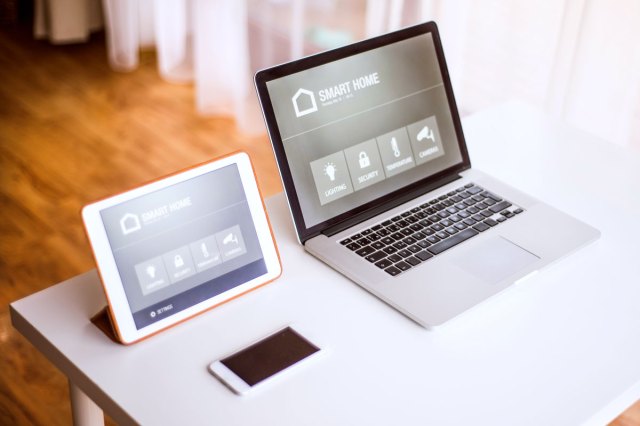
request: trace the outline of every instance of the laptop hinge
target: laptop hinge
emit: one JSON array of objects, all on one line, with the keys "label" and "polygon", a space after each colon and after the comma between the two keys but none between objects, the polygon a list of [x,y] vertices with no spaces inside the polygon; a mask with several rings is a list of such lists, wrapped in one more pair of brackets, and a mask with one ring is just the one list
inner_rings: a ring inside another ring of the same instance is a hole
[{"label": "laptop hinge", "polygon": [[458,174],[453,174],[431,183],[427,185],[421,186],[406,193],[390,201],[378,206],[373,207],[367,210],[326,229],[321,233],[329,237],[334,235],[360,223],[418,197],[433,190],[452,182],[463,177]]}]

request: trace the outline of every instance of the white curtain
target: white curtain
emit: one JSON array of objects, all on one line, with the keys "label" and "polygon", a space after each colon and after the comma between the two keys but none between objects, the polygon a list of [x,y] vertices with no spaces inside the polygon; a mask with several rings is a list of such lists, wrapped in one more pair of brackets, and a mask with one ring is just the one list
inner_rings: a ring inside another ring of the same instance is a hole
[{"label": "white curtain", "polygon": [[264,67],[427,20],[435,20],[439,26],[458,103],[463,115],[516,97],[534,104],[574,126],[618,144],[640,146],[640,2],[636,0],[517,0],[510,1],[430,0],[104,0],[107,19],[110,62],[115,69],[130,70],[136,67],[139,46],[155,45],[158,53],[158,68],[165,79],[176,82],[195,81],[197,112],[204,114],[229,114],[236,117],[240,129],[251,133],[264,131],[252,83],[253,72]]},{"label": "white curtain", "polygon": [[[640,150],[640,3],[636,0],[519,0],[513,1],[485,0],[481,2],[468,0],[435,0],[413,1],[391,0],[368,0],[368,36],[422,21],[435,20],[439,26],[457,100],[462,111],[468,113],[514,98],[522,99],[538,106],[576,127],[622,145],[633,145]],[[370,17],[375,14],[383,17],[377,21]]]}]

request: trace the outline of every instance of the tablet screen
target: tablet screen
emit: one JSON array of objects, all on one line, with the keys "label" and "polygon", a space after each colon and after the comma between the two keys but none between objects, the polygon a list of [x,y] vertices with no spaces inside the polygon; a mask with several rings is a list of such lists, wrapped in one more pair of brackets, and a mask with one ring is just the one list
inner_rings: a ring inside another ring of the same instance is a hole
[{"label": "tablet screen", "polygon": [[101,216],[136,328],[140,329],[265,274],[267,269],[237,165],[233,164],[102,210]]}]

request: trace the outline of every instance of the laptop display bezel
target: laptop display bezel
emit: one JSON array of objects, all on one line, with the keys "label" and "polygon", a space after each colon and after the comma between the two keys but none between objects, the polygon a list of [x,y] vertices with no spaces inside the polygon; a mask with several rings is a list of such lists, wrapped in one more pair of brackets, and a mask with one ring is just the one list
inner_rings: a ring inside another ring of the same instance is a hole
[{"label": "laptop display bezel", "polygon": [[[420,191],[427,192],[433,189],[433,184],[470,168],[471,166],[466,144],[438,30],[436,23],[432,21],[414,26],[335,49],[259,71],[255,76],[255,83],[263,114],[278,166],[298,237],[301,243],[359,215],[365,220],[380,212],[377,207],[383,205],[395,205],[405,201],[408,193],[419,195]],[[391,44],[424,34],[431,34],[433,39],[438,61],[461,156],[461,161],[448,168],[419,180],[310,227],[306,226],[281,136],[267,87],[267,82],[296,73]]]}]

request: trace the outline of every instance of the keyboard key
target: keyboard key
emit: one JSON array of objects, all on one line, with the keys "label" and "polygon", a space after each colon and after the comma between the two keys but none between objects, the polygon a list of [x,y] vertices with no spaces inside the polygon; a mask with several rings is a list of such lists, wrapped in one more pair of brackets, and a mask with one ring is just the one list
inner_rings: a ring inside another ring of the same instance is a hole
[{"label": "keyboard key", "polygon": [[397,252],[397,249],[395,247],[391,246],[388,246],[383,249],[383,251],[388,254],[390,254],[389,255]]},{"label": "keyboard key", "polygon": [[402,227],[400,228],[404,228],[408,226],[409,224],[408,222],[404,220],[399,220],[401,221],[396,222],[396,225]]},{"label": "keyboard key", "polygon": [[414,231],[419,231],[423,229],[423,226],[417,223],[414,223],[414,224],[410,226],[410,229]]},{"label": "keyboard key", "polygon": [[464,205],[467,206],[471,206],[475,204],[477,202],[469,197],[468,199],[464,200]]},{"label": "keyboard key", "polygon": [[510,203],[506,201],[503,201],[489,208],[489,210],[493,212],[494,213],[498,213],[507,208],[511,206],[511,203]]},{"label": "keyboard key", "polygon": [[480,232],[483,232],[490,228],[491,227],[482,222],[480,222],[475,225],[472,227],[476,230]]},{"label": "keyboard key", "polygon": [[390,268],[385,269],[385,273],[386,272],[392,276],[395,276],[401,273],[402,271],[399,269],[393,266],[389,267]]},{"label": "keyboard key", "polygon": [[355,234],[351,236],[352,240],[356,241],[357,240],[363,237],[362,236],[360,233],[356,233],[358,234]]},{"label": "keyboard key", "polygon": [[409,245],[412,245],[416,243],[418,241],[411,237],[408,237],[402,240],[402,241]]},{"label": "keyboard key", "polygon": [[386,245],[390,245],[394,243],[396,241],[393,238],[389,237],[385,237],[380,241]]},{"label": "keyboard key", "polygon": [[362,246],[368,245],[370,242],[370,240],[365,237],[355,241]]},{"label": "keyboard key", "polygon": [[380,239],[382,237],[376,233],[372,233],[366,237],[372,241],[376,241]]},{"label": "keyboard key", "polygon": [[340,240],[340,244],[345,245],[350,244],[348,243],[352,242],[351,238],[346,238],[348,239],[345,239],[341,241]]},{"label": "keyboard key", "polygon": [[486,191],[482,193],[482,195],[493,200],[497,202],[502,200],[501,198],[487,191]]},{"label": "keyboard key", "polygon": [[413,256],[406,259],[405,260],[405,261],[413,266],[420,264],[420,260]]},{"label": "keyboard key", "polygon": [[393,246],[399,250],[406,248],[407,246],[408,245],[401,241],[399,241],[393,244]]},{"label": "keyboard key", "polygon": [[451,214],[453,214],[457,213],[458,209],[455,207],[450,207],[445,210]]},{"label": "keyboard key", "polygon": [[420,211],[420,208],[416,207],[414,209],[413,207],[410,211],[413,213],[416,213]]},{"label": "keyboard key", "polygon": [[369,246],[365,246],[367,247],[363,247],[355,252],[358,255],[363,257],[375,252],[375,249]]},{"label": "keyboard key", "polygon": [[465,191],[460,193],[459,192],[459,196],[464,199],[468,198],[472,195],[467,191]]},{"label": "keyboard key", "polygon": [[450,220],[445,219],[440,222],[440,226],[441,225],[444,227],[448,227],[452,226],[454,222]]},{"label": "keyboard key", "polygon": [[438,197],[438,200],[442,200],[441,201],[446,199],[447,197],[446,195],[442,195]]},{"label": "keyboard key", "polygon": [[467,208],[466,212],[470,214],[475,214],[479,212],[479,209],[474,206]]},{"label": "keyboard key", "polygon": [[441,218],[445,218],[449,216],[451,214],[445,210],[442,211],[440,211],[437,215]]},{"label": "keyboard key", "polygon": [[395,224],[393,224],[385,229],[393,233],[398,232],[401,228]]},{"label": "keyboard key", "polygon": [[396,263],[394,266],[402,271],[405,271],[411,268],[411,265],[403,261]]},{"label": "keyboard key", "polygon": [[479,222],[483,221],[486,218],[480,214],[476,214],[472,216],[473,219]]},{"label": "keyboard key", "polygon": [[507,219],[507,218],[503,216],[498,218],[497,217],[497,222],[501,222],[499,223],[506,221]]},{"label": "keyboard key", "polygon": [[471,226],[475,224],[476,222],[477,221],[471,218],[467,218],[462,222],[469,226]]},{"label": "keyboard key", "polygon": [[383,237],[389,235],[391,233],[388,229],[384,228],[376,232],[376,234],[381,236]]},{"label": "keyboard key", "polygon": [[494,213],[489,210],[484,210],[485,211],[481,212],[481,215],[487,218],[493,216]]},{"label": "keyboard key", "polygon": [[467,226],[463,223],[456,223],[454,226],[455,228],[459,230],[463,230],[466,229]]},{"label": "keyboard key", "polygon": [[426,250],[420,252],[415,255],[416,257],[423,261],[425,261],[434,256]]},{"label": "keyboard key", "polygon": [[469,217],[471,215],[465,211],[462,211],[458,213],[458,215],[459,217],[464,219]]},{"label": "keyboard key", "polygon": [[458,233],[458,230],[456,228],[452,227],[448,227],[447,229],[446,227],[446,232],[450,234],[451,235]]},{"label": "keyboard key", "polygon": [[405,258],[411,256],[412,254],[413,253],[406,249],[402,249],[404,250],[400,250],[397,254],[402,257]]},{"label": "keyboard key", "polygon": [[501,212],[501,215],[505,216],[506,218],[510,218],[515,216],[516,215],[512,212],[507,210]]},{"label": "keyboard key", "polygon": [[492,219],[487,219],[483,222],[486,224],[493,227],[494,225],[495,227],[498,223]]},{"label": "keyboard key", "polygon": [[381,251],[378,251],[374,253],[369,255],[368,255],[365,257],[368,261],[373,263],[385,258],[386,258],[387,254],[385,252]]},{"label": "keyboard key", "polygon": [[443,239],[448,238],[448,236],[450,235],[443,231],[439,231],[441,232],[437,232],[436,235],[437,237]]},{"label": "keyboard key", "polygon": [[407,217],[411,215],[411,214],[410,210],[409,212],[405,212],[401,214],[401,217]]},{"label": "keyboard key", "polygon": [[475,186],[468,189],[467,188],[467,192],[468,192],[473,195],[477,194],[483,191],[483,189],[476,186]]},{"label": "keyboard key", "polygon": [[412,235],[412,237],[416,240],[421,240],[425,238],[426,238],[427,235],[425,233],[421,232],[417,232]]},{"label": "keyboard key", "polygon": [[390,237],[397,241],[404,239],[405,237],[406,236],[399,232],[393,233]]},{"label": "keyboard key", "polygon": [[453,205],[454,203],[450,200],[444,200],[442,203],[444,206],[449,207]]},{"label": "keyboard key", "polygon": [[435,236],[431,236],[427,237],[427,241],[428,241],[433,244],[434,244],[440,241],[440,240],[441,239],[434,235]]},{"label": "keyboard key", "polygon": [[475,207],[479,210],[482,210],[488,207],[489,207],[489,205],[484,203],[485,202],[480,202],[473,207]]},{"label": "keyboard key", "polygon": [[464,186],[466,188],[470,188],[474,186],[474,185],[473,183],[469,183]]},{"label": "keyboard key", "polygon": [[402,257],[401,257],[396,254],[391,254],[393,255],[388,256],[388,260],[389,260],[394,263],[402,260]]},{"label": "keyboard key", "polygon": [[477,202],[478,202],[482,201],[485,197],[481,195],[474,195],[474,196],[470,198],[474,200]]},{"label": "keyboard key", "polygon": [[428,242],[424,240],[417,242],[417,245],[423,249],[429,247],[431,244]]},{"label": "keyboard key", "polygon": [[392,224],[392,221],[391,220],[387,220],[383,222],[380,224],[383,226],[388,226]]},{"label": "keyboard key", "polygon": [[409,223],[410,224],[415,224],[419,219],[413,215],[406,218],[405,217],[405,221]]},{"label": "keyboard key", "polygon": [[467,229],[439,243],[434,245],[427,250],[433,254],[439,254],[448,249],[478,234],[478,232],[472,229]]},{"label": "keyboard key", "polygon": [[384,248],[385,246],[384,244],[378,241],[371,243],[371,247],[376,248],[374,249],[380,250]]},{"label": "keyboard key", "polygon": [[519,214],[523,212],[523,209],[522,208],[518,208],[515,210],[514,211],[515,214]]},{"label": "keyboard key", "polygon": [[450,197],[455,195],[456,193],[455,191],[451,191],[446,194],[446,195]]},{"label": "keyboard key", "polygon": [[444,228],[445,227],[439,224],[433,224],[435,225],[431,226],[431,229],[435,231],[442,231]]},{"label": "keyboard key", "polygon": [[390,219],[394,222],[396,222],[402,219],[401,216],[395,216]]},{"label": "keyboard key", "polygon": [[457,195],[455,195],[450,198],[453,202],[458,203],[463,200],[462,199],[462,198]]},{"label": "keyboard key", "polygon": [[421,251],[421,249],[420,247],[416,245],[411,245],[413,246],[409,246],[408,249],[410,251],[413,253],[417,253],[417,252]]},{"label": "keyboard key", "polygon": [[449,219],[452,222],[456,223],[462,220],[462,218],[457,214],[450,216]]},{"label": "keyboard key", "polygon": [[488,198],[484,200],[483,203],[488,205],[491,206],[497,203],[497,202],[492,199]]},{"label": "keyboard key", "polygon": [[381,224],[377,224],[379,225],[376,225],[371,228],[373,231],[377,231],[381,229],[382,229],[382,225]]},{"label": "keyboard key", "polygon": [[376,266],[382,269],[384,269],[392,265],[392,262],[387,259],[383,259],[375,263]]},{"label": "keyboard key", "polygon": [[373,231],[371,229],[367,229],[363,231],[362,230],[362,235],[366,236],[372,233]]},{"label": "keyboard key", "polygon": [[347,244],[346,247],[351,250],[354,251],[362,247],[358,244],[354,242]]}]

